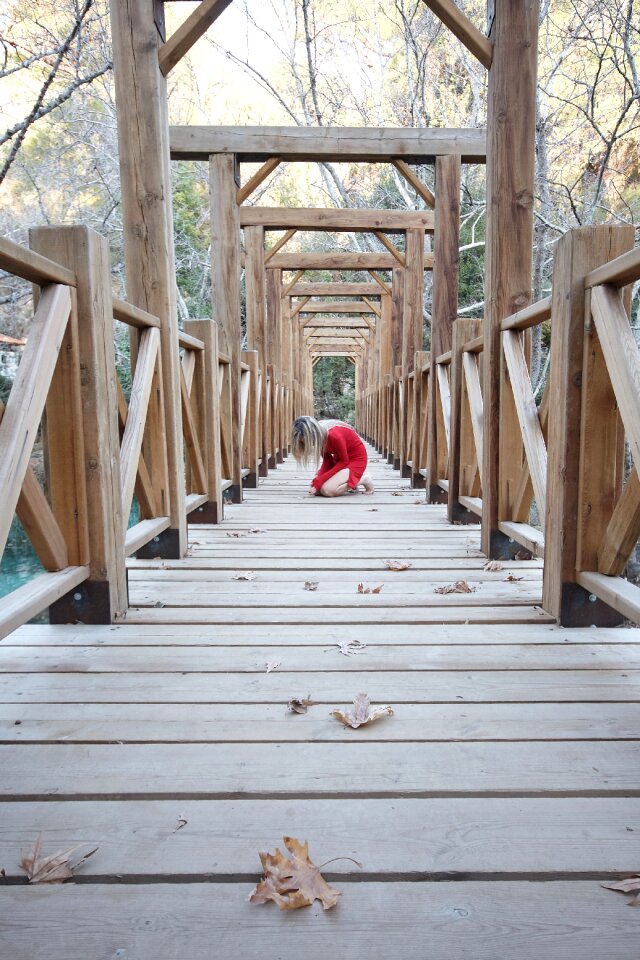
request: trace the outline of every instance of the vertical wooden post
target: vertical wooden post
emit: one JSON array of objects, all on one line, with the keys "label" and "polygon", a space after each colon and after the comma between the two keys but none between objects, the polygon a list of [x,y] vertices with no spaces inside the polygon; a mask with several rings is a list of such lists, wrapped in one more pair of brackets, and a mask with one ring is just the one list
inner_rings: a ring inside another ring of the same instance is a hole
[{"label": "vertical wooden post", "polygon": [[393,379],[392,388],[392,422],[390,450],[388,456],[388,462],[394,465],[394,469],[400,469],[400,455],[398,450],[399,428],[399,404],[398,397],[399,393],[397,368],[402,369],[402,345],[404,318],[405,274],[404,267],[393,268],[392,275],[391,321],[391,374]]},{"label": "vertical wooden post", "polygon": [[258,456],[261,461],[259,468],[259,475],[265,477],[268,472],[268,445],[266,433],[267,418],[264,414],[267,400],[267,384],[266,365],[267,361],[265,267],[264,238],[264,228],[260,226],[244,227],[246,302],[247,336],[248,349],[258,351],[258,359],[261,376],[261,391],[259,400],[263,414],[260,420],[259,452]]},{"label": "vertical wooden post", "polygon": [[242,351],[242,361],[249,365],[250,384],[246,418],[243,451],[243,463],[250,471],[243,481],[245,487],[252,489],[257,488],[259,472],[258,466],[260,457],[261,439],[258,433],[260,397],[259,386],[260,363],[258,351],[254,350]]},{"label": "vertical wooden post", "polygon": [[230,357],[231,409],[231,476],[232,484],[229,490],[232,502],[242,502],[242,456],[240,430],[241,407],[240,380],[241,326],[240,301],[240,233],[235,174],[235,157],[230,154],[217,154],[210,156],[211,238],[213,318],[222,332],[221,345]]},{"label": "vertical wooden post", "polygon": [[436,373],[436,358],[451,349],[453,324],[458,310],[459,245],[460,219],[460,181],[461,161],[459,156],[436,157],[435,204],[435,221],[431,342],[431,367],[429,381],[429,393],[427,465],[428,483],[427,498],[430,503],[447,503],[447,495],[438,484],[438,421],[436,405],[437,378]]},{"label": "vertical wooden post", "polygon": [[412,488],[425,488],[425,478],[421,472],[424,456],[425,439],[427,435],[428,398],[428,384],[430,377],[422,372],[422,366],[430,361],[429,353],[424,351],[416,351],[414,366],[414,391],[413,414],[414,418],[413,437],[411,456],[412,463],[411,482]]},{"label": "vertical wooden post", "polygon": [[411,472],[408,466],[409,453],[407,441],[408,435],[407,412],[409,405],[407,399],[408,375],[412,368],[416,350],[422,350],[424,317],[423,308],[424,276],[424,230],[420,228],[412,228],[406,231],[405,260],[403,328],[402,341],[402,375],[404,382],[404,400],[402,407],[399,444],[400,450],[400,468],[402,477],[409,477]]},{"label": "vertical wooden post", "polygon": [[492,23],[493,61],[489,72],[487,142],[487,219],[485,283],[484,364],[484,416],[482,551],[489,557],[507,556],[515,546],[498,530],[500,503],[499,453],[502,436],[501,459],[506,471],[513,470],[514,477],[502,474],[503,493],[508,483],[519,481],[522,446],[517,418],[509,417],[510,407],[500,419],[501,344],[500,325],[502,319],[527,305],[531,299],[537,51],[539,0],[495,0],[495,15]]},{"label": "vertical wooden post", "polygon": [[[84,226],[34,229],[29,236],[33,250],[73,270],[77,275],[76,301],[80,366],[83,373],[81,384],[82,406],[82,427],[84,438],[84,467],[90,547],[90,578],[50,607],[51,623],[109,623],[128,606],[124,545],[124,525],[120,488],[120,452],[117,415],[116,373],[113,340],[113,315],[109,250],[105,240]],[[56,487],[60,478],[51,476],[52,487]],[[55,442],[55,435],[50,435],[50,442]]]},{"label": "vertical wooden post", "polygon": [[463,360],[461,348],[464,343],[481,335],[482,320],[458,318],[454,324],[451,350],[452,354],[450,370],[450,392],[451,402],[448,506],[448,522],[473,523],[478,522],[478,517],[462,506],[459,501],[461,490],[461,479],[465,465],[461,464],[462,440]]},{"label": "vertical wooden post", "polygon": [[282,462],[282,453],[279,446],[280,438],[280,428],[281,406],[280,397],[281,375],[280,355],[281,345],[281,296],[282,270],[278,268],[266,268],[266,287],[267,337],[266,349],[267,353],[267,364],[271,365],[271,390],[272,406],[269,468],[274,470],[277,464]]},{"label": "vertical wooden post", "polygon": [[145,555],[180,557],[187,551],[184,471],[174,249],[166,82],[158,66],[158,50],[165,38],[161,4],[136,0],[110,0],[111,15],[125,255],[128,300],[160,318],[162,365],[171,526],[145,548]]},{"label": "vertical wooden post", "polygon": [[[580,499],[580,451],[587,438],[581,436],[585,426],[581,421],[585,387],[584,374],[591,360],[590,339],[585,333],[585,313],[587,304],[583,278],[591,270],[633,247],[633,227],[595,226],[571,231],[559,239],[556,251],[553,276],[550,383],[549,388],[548,482],[546,504],[543,606],[562,626],[613,625],[621,622],[621,616],[602,601],[594,599],[576,582],[576,573],[580,567],[578,552],[578,534],[583,512],[598,511],[597,494],[583,505]],[[596,410],[588,429],[596,436],[606,428],[606,421],[611,411],[601,410],[601,421],[595,420]]]},{"label": "vertical wooden post", "polygon": [[185,321],[185,332],[201,340],[204,344],[203,358],[204,364],[202,389],[204,402],[203,409],[198,411],[203,428],[198,432],[203,439],[203,456],[207,479],[208,500],[189,515],[189,523],[220,523],[223,519],[223,499],[221,486],[222,472],[220,437],[220,398],[218,360],[218,327],[212,319]]}]

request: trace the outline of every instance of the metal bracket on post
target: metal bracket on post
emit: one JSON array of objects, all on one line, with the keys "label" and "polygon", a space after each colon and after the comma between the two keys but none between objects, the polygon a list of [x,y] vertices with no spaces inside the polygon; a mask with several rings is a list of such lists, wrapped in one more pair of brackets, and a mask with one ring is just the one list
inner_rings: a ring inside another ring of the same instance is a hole
[{"label": "metal bracket on post", "polygon": [[624,621],[624,616],[581,586],[575,583],[564,582],[561,587],[561,607],[559,621],[560,625],[568,624],[572,627],[613,627],[621,625]]},{"label": "metal bracket on post", "polygon": [[136,559],[179,559],[182,555],[180,549],[180,531],[173,528],[169,528],[153,538],[136,552]]},{"label": "metal bracket on post", "polygon": [[513,539],[508,537],[499,530],[492,530],[491,532],[489,557],[494,559],[503,560],[529,560],[534,558],[531,552]]}]

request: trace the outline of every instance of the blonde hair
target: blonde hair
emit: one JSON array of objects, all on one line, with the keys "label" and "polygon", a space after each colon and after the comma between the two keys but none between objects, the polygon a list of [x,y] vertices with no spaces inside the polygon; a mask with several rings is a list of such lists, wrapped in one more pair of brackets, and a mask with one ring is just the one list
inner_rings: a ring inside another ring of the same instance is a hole
[{"label": "blonde hair", "polygon": [[[321,461],[329,427],[326,426],[327,421],[321,422],[310,416],[300,416],[294,422],[292,428],[292,453],[297,462],[305,468],[315,467]],[[330,425],[335,425],[329,421]]]}]

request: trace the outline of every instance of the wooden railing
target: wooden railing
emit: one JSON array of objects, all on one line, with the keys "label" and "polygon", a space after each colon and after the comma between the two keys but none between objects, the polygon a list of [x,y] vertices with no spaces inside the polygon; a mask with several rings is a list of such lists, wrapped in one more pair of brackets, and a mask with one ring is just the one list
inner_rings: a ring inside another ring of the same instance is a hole
[{"label": "wooden railing", "polygon": [[[51,622],[110,622],[126,610],[128,602],[125,560],[130,556],[162,556],[171,521],[167,459],[166,398],[163,388],[163,363],[160,318],[111,295],[109,255],[105,241],[86,227],[34,230],[31,250],[0,238],[0,269],[34,283],[35,307],[23,356],[5,409],[0,407],[0,481],[4,499],[0,508],[0,554],[4,551],[14,515],[18,516],[46,572],[0,600],[0,637],[49,607]],[[232,393],[231,359],[218,350],[218,328],[212,320],[191,320],[179,336],[179,374],[186,494],[181,509],[191,523],[219,523],[223,517],[223,491],[231,486],[231,452],[236,434],[241,444],[243,485],[256,486],[262,467],[259,426],[269,417],[262,407],[259,357],[256,351],[244,351],[240,364],[240,392],[236,404]],[[114,319],[129,327],[131,348],[130,391],[124,389],[116,371],[113,328]],[[281,413],[272,449],[277,453],[286,448],[291,404],[289,390],[273,381],[273,404]],[[46,473],[43,488],[30,464],[33,445],[41,435]],[[140,516],[129,526],[135,497]]]},{"label": "wooden railing", "polygon": [[[629,285],[640,278],[640,250],[630,250],[634,238],[630,228],[602,226],[572,231],[559,241],[554,268],[552,295],[503,319],[500,326],[501,387],[498,412],[500,427],[499,456],[495,463],[484,463],[484,434],[487,415],[483,400],[484,333],[482,320],[459,318],[454,324],[451,350],[428,362],[428,355],[416,354],[413,371],[403,380],[399,366],[378,385],[370,385],[358,400],[358,416],[368,438],[417,487],[425,474],[433,479],[431,489],[446,491],[450,522],[483,522],[482,482],[495,471],[499,493],[498,528],[490,537],[497,557],[536,556],[545,559],[543,606],[565,625],[618,623],[624,615],[640,623],[640,589],[621,576],[640,537],[640,356],[628,319]],[[539,401],[535,396],[529,373],[527,330],[550,320],[551,330],[549,377]],[[410,455],[403,455],[399,445],[403,421]],[[428,390],[428,376],[435,376],[435,389]]]}]

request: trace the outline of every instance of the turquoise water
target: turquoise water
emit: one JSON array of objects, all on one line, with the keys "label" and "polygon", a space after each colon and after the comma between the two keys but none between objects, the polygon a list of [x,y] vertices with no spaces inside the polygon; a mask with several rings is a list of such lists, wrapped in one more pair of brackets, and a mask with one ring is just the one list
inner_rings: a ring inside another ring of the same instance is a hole
[{"label": "turquoise water", "polygon": [[15,518],[13,522],[5,551],[0,562],[0,597],[3,597],[45,570],[42,566],[20,522]]}]

